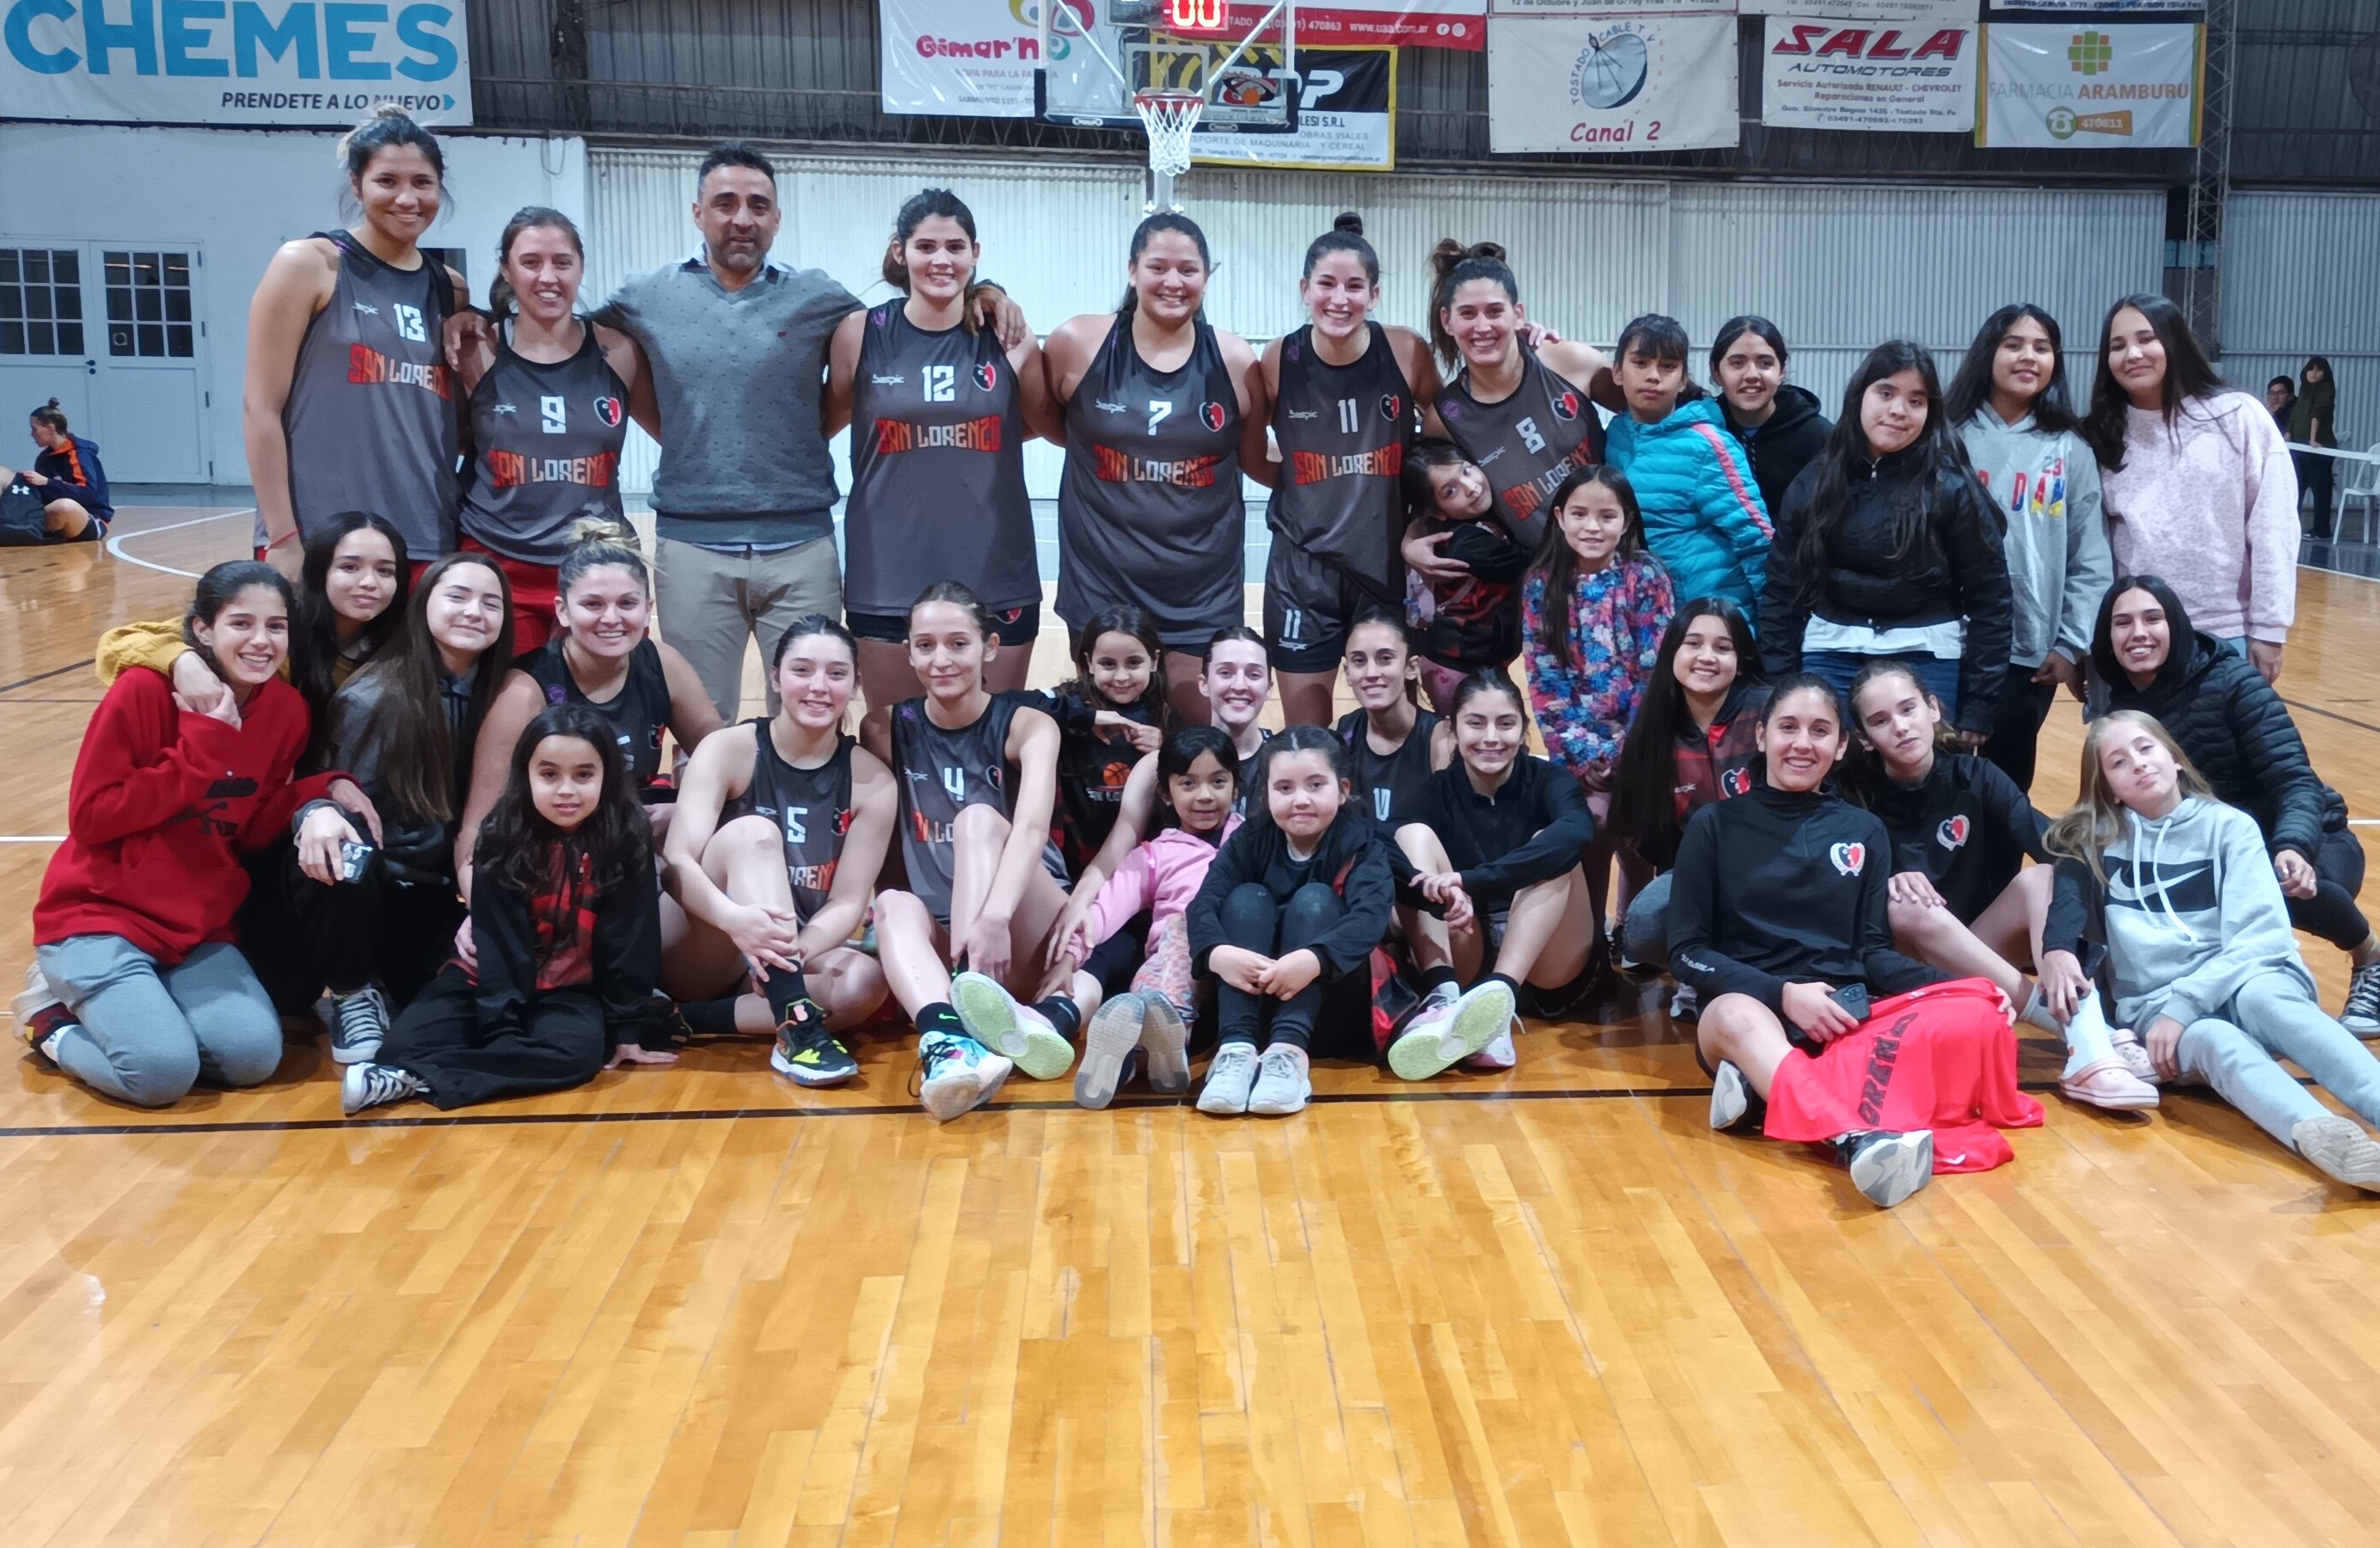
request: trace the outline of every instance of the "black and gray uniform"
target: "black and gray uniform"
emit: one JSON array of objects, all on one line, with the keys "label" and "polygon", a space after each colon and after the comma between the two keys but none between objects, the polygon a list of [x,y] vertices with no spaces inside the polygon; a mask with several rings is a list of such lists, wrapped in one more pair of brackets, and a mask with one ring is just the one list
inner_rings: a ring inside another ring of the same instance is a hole
[{"label": "black and gray uniform", "polygon": [[1410,733],[1395,750],[1383,756],[1371,750],[1367,712],[1358,708],[1340,719],[1333,729],[1349,750],[1355,795],[1366,800],[1375,821],[1391,826],[1410,820],[1415,798],[1435,772],[1431,763],[1431,745],[1439,716],[1427,710],[1417,710],[1415,722]]},{"label": "black and gray uniform", "polygon": [[1342,654],[1349,621],[1366,596],[1392,609],[1402,602],[1399,537],[1402,469],[1416,422],[1413,394],[1380,323],[1373,323],[1365,354],[1346,367],[1330,364],[1315,349],[1310,323],[1284,339],[1279,358],[1279,390],[1271,422],[1281,462],[1266,519],[1273,536],[1265,583],[1265,628],[1276,669],[1305,673],[1330,671]]},{"label": "black and gray uniform", "polygon": [[1435,407],[1452,442],[1483,471],[1494,491],[1496,508],[1507,530],[1534,551],[1546,527],[1545,505],[1557,486],[1572,473],[1594,468],[1604,460],[1605,435],[1596,408],[1578,388],[1524,349],[1522,384],[1511,396],[1493,403],[1481,403],[1470,394],[1467,365],[1441,392]]},{"label": "black and gray uniform", "polygon": [[1123,603],[1141,606],[1156,623],[1164,646],[1201,656],[1216,632],[1244,620],[1245,519],[1239,458],[1241,418],[1234,386],[1213,328],[1199,320],[1191,358],[1172,372],[1158,372],[1143,361],[1133,340],[1131,313],[1120,312],[1065,409],[1066,457],[1060,498],[1060,568],[1055,608],[1078,631],[1099,609]]},{"label": "black and gray uniform", "polygon": [[461,498],[460,527],[463,535],[504,558],[529,565],[558,567],[568,546],[573,526],[583,518],[622,519],[618,467],[627,431],[627,388],[605,359],[591,324],[583,324],[581,347],[566,360],[545,364],[522,358],[500,335],[492,365],[470,395],[469,409],[474,446],[472,477]]},{"label": "black and gray uniform", "polygon": [[907,320],[904,299],[893,299],[868,312],[854,382],[851,449],[852,484],[844,518],[846,614],[861,638],[897,641],[905,638],[907,612],[921,591],[937,581],[954,579],[967,585],[999,618],[1003,642],[1031,616],[1020,638],[1038,634],[1040,580],[1022,457],[1026,434],[1017,383],[997,336],[989,330],[922,330]]},{"label": "black and gray uniform", "polygon": [[746,722],[755,738],[756,751],[750,781],[744,795],[724,805],[722,822],[747,815],[766,817],[778,828],[795,906],[803,920],[810,919],[828,902],[853,814],[852,737],[840,736],[834,750],[824,762],[808,768],[788,762],[777,752],[766,716]]},{"label": "black and gray uniform", "polygon": [[[1259,727],[1259,740],[1256,750],[1236,760],[1236,793],[1233,808],[1234,811],[1245,817],[1250,810],[1266,756],[1266,745],[1272,738],[1273,731]],[[1164,791],[1159,791],[1159,799],[1164,798]]]},{"label": "black and gray uniform", "polygon": [[649,637],[639,641],[630,657],[628,672],[620,691],[606,701],[589,700],[571,675],[565,652],[567,636],[557,635],[538,651],[519,659],[516,665],[540,685],[547,706],[571,702],[585,704],[611,724],[630,780],[642,796],[662,774],[662,739],[672,716],[672,698],[657,644]]},{"label": "black and gray uniform", "polygon": [[[339,255],[334,295],[302,336],[282,415],[293,510],[301,535],[341,513],[356,509],[381,516],[404,536],[413,562],[439,558],[455,547],[459,433],[452,371],[444,362],[443,327],[453,308],[453,285],[446,267],[424,253],[419,268],[404,272],[380,262],[344,230],[313,234],[334,244]],[[253,527],[259,550],[269,541],[261,513]]]},{"label": "black and gray uniform", "polygon": [[924,902],[938,921],[948,927],[952,904],[954,823],[965,808],[991,805],[1004,816],[1013,817],[1012,799],[1020,771],[1006,756],[1011,726],[1019,709],[1036,709],[1030,691],[992,693],[985,712],[965,726],[945,729],[930,720],[924,697],[900,701],[892,713],[892,762],[899,786],[899,829],[909,891]]}]

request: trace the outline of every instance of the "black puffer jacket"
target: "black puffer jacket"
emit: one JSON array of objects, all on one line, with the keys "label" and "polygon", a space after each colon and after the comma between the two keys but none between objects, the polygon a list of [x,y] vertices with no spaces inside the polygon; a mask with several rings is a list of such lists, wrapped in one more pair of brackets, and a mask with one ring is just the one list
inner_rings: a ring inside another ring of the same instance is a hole
[{"label": "black puffer jacket", "polygon": [[1796,477],[1779,511],[1758,622],[1760,650],[1771,676],[1800,670],[1803,630],[1814,613],[1830,621],[1885,628],[1937,624],[1964,616],[1966,627],[1955,722],[1962,730],[1989,731],[2010,658],[2012,624],[2011,595],[1999,517],[1961,459],[1939,466],[1927,502],[1937,552],[1931,558],[1895,559],[1893,541],[1896,504],[1915,475],[1912,455],[1903,451],[1854,469],[1849,510],[1826,541],[1824,572],[1804,584],[1798,550],[1820,469],[1815,462]]},{"label": "black puffer jacket", "polygon": [[2188,655],[2176,654],[2144,689],[2132,688],[2127,676],[2114,674],[2108,708],[2147,712],[2166,727],[2222,800],[2252,815],[2272,851],[2291,848],[2312,862],[2324,835],[2344,830],[2349,816],[2343,798],[2318,779],[2285,702],[2251,664],[2209,636],[2193,631]]},{"label": "black puffer jacket", "polygon": [[1806,389],[1788,384],[1778,388],[1770,419],[1757,427],[1740,424],[1723,396],[1718,401],[1730,431],[1744,447],[1767,513],[1777,513],[1789,487],[1823,446],[1833,424],[1821,413],[1818,399]]}]

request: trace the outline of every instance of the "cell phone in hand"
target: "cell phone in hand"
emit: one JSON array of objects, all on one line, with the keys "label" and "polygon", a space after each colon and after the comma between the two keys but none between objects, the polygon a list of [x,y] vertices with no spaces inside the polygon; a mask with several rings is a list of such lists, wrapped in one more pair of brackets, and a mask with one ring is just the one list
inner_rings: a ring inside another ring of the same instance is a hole
[{"label": "cell phone in hand", "polygon": [[1865,1021],[1870,1014],[1870,998],[1868,989],[1863,984],[1850,984],[1832,989],[1828,996],[1836,1005],[1852,1017],[1855,1020]]},{"label": "cell phone in hand", "polygon": [[339,879],[342,883],[358,883],[374,852],[374,846],[368,842],[350,840],[341,842],[341,868]]}]

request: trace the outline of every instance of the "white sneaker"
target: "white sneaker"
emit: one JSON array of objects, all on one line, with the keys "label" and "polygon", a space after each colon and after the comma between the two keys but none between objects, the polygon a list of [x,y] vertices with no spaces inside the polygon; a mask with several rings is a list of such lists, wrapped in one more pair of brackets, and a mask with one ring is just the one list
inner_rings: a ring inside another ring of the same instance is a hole
[{"label": "white sneaker", "polygon": [[2380,1192],[2380,1146],[2358,1123],[2333,1114],[2301,1120],[2292,1129],[2291,1140],[2301,1156],[2332,1178],[2370,1192]]},{"label": "white sneaker", "polygon": [[370,1062],[378,1055],[390,1025],[386,1002],[377,986],[368,985],[348,994],[333,993],[333,1013],[329,1028],[331,1058],[337,1064],[350,1067]]},{"label": "white sneaker", "polygon": [[1126,1059],[1140,1045],[1146,1016],[1139,994],[1128,992],[1109,998],[1099,1006],[1086,1028],[1085,1051],[1074,1082],[1076,1105],[1092,1110],[1105,1109],[1112,1100],[1122,1079]]},{"label": "white sneaker", "polygon": [[1730,1130],[1742,1121],[1750,1105],[1750,1087],[1740,1068],[1730,1061],[1723,1060],[1718,1063],[1714,1079],[1708,1118],[1709,1127],[1715,1131]]},{"label": "white sneaker", "polygon": [[1934,1154],[1933,1135],[1925,1130],[1901,1132],[1871,1130],[1850,1133],[1834,1141],[1838,1157],[1846,1167],[1856,1188],[1878,1208],[1892,1208],[1926,1186],[1931,1177]]},{"label": "white sneaker", "polygon": [[1308,1055],[1305,1050],[1287,1044],[1277,1043],[1266,1049],[1258,1061],[1257,1078],[1245,1110],[1258,1115],[1291,1115],[1303,1110],[1311,1095]]},{"label": "white sneaker", "polygon": [[1517,1053],[1512,1030],[1520,1023],[1516,1017],[1479,1051],[1462,1061],[1463,1068],[1481,1071],[1500,1071],[1513,1068],[1517,1064]]},{"label": "white sneaker", "polygon": [[1508,1028],[1516,1007],[1512,989],[1500,981],[1489,980],[1464,991],[1450,1008],[1434,1007],[1415,1018],[1388,1049],[1388,1063],[1392,1072],[1408,1080],[1426,1079],[1482,1051]]},{"label": "white sneaker", "polygon": [[921,1077],[919,1094],[922,1105],[937,1121],[947,1122],[987,1102],[1002,1086],[1013,1067],[1011,1060],[989,1051],[970,1036],[930,1031],[920,1036],[918,1051]]},{"label": "white sneaker", "polygon": [[421,1079],[405,1069],[368,1062],[349,1064],[342,1074],[342,1112],[350,1116],[370,1108],[425,1094],[428,1089]]},{"label": "white sneaker", "polygon": [[1699,1010],[1698,992],[1682,984],[1675,989],[1668,1008],[1669,1017],[1673,1022],[1693,1023],[1698,1019]]},{"label": "white sneaker", "polygon": [[1063,1075],[1074,1064],[1075,1049],[1040,1011],[1015,999],[1002,984],[986,975],[965,970],[953,979],[953,1002],[969,1035],[986,1048],[1006,1058],[1031,1079],[1052,1079]]},{"label": "white sneaker", "polygon": [[1146,1079],[1152,1091],[1175,1095],[1188,1091],[1191,1083],[1186,1051],[1188,1029],[1179,1010],[1162,993],[1151,991],[1139,994],[1144,1013],[1139,1043],[1146,1055]]},{"label": "white sneaker", "polygon": [[1257,1052],[1252,1044],[1237,1042],[1221,1044],[1214,1054],[1196,1104],[1199,1111],[1216,1115],[1240,1115],[1247,1112],[1257,1067]]}]

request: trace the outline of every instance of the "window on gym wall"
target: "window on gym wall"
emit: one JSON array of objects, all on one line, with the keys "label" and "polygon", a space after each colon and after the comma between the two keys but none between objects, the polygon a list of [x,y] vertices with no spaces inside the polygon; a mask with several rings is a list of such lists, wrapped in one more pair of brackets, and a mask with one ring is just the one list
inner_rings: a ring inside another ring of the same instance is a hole
[{"label": "window on gym wall", "polygon": [[85,352],[79,252],[75,250],[0,248],[0,356],[79,356]]},{"label": "window on gym wall", "polygon": [[108,250],[103,255],[110,355],[115,357],[192,358],[194,350],[189,254],[183,252]]}]

